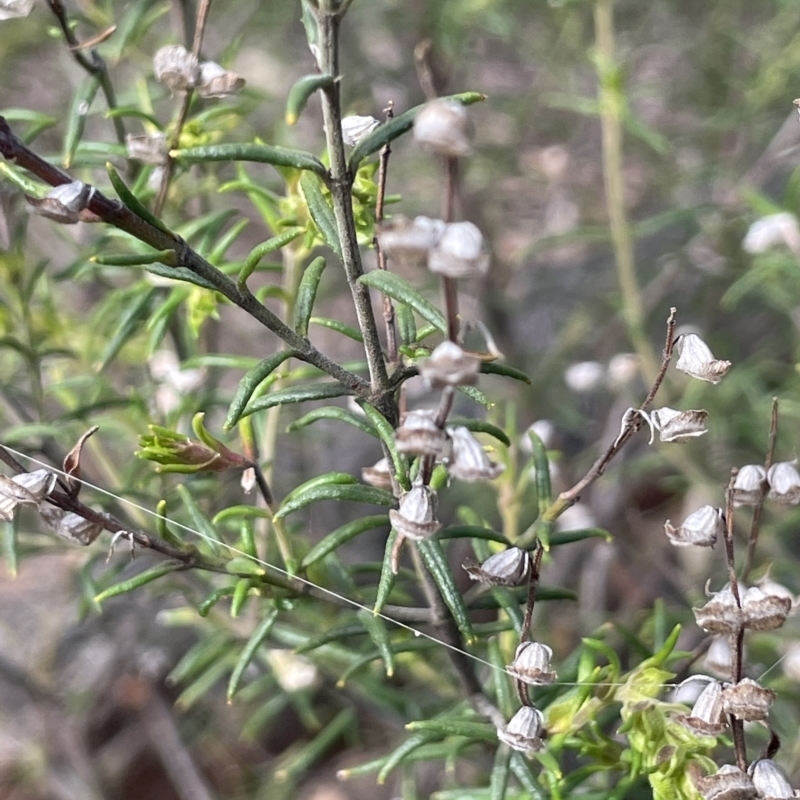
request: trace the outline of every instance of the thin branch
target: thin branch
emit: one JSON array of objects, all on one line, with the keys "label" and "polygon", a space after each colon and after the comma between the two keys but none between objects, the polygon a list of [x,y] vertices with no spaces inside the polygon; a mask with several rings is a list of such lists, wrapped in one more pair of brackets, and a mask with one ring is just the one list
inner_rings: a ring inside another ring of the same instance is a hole
[{"label": "thin branch", "polygon": [[[113,111],[117,106],[115,92],[109,76],[106,64],[96,50],[91,49],[89,58],[81,51],[91,44],[87,43],[81,43],[77,38],[67,16],[63,3],[59,0],[48,0],[48,5],[57,19],[72,56],[79,65],[89,74],[97,77],[104,95],[108,109]],[[116,137],[120,144],[125,145],[126,133],[122,117],[114,116],[113,123]]]}]

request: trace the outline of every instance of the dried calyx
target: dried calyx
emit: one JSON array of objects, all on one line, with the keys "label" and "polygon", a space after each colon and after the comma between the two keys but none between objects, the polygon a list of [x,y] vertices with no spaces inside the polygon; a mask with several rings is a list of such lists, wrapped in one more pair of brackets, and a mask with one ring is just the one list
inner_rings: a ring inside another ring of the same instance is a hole
[{"label": "dried calyx", "polygon": [[529,685],[540,685],[552,683],[557,677],[556,672],[551,670],[552,649],[546,645],[536,642],[523,642],[518,645],[513,662],[507,666],[507,672],[515,678]]},{"label": "dried calyx", "polygon": [[758,796],[757,791],[750,776],[733,765],[723,765],[716,774],[698,778],[695,782],[696,787],[704,800],[754,800]]},{"label": "dried calyx", "polygon": [[417,484],[400,499],[399,508],[390,510],[390,520],[394,529],[407,538],[418,540],[431,537],[442,527],[436,518],[437,493],[427,485]]},{"label": "dried calyx", "polygon": [[491,462],[482,446],[466,427],[459,426],[446,428],[451,441],[451,451],[448,464],[448,472],[454,478],[468,482],[488,481],[496,478],[504,471],[504,465]]},{"label": "dried calyx", "polygon": [[55,474],[45,469],[41,469],[30,473],[22,473],[9,478],[0,474],[0,520],[11,522],[19,505],[37,506],[47,497],[54,488],[57,478]]},{"label": "dried calyx", "polygon": [[730,368],[732,362],[715,359],[706,343],[695,333],[681,335],[676,342],[679,353],[679,357],[676,363],[676,368],[695,378],[716,384],[720,382]]},{"label": "dried calyx", "polygon": [[707,411],[699,409],[680,411],[671,408],[666,407],[654,410],[651,414],[652,424],[659,432],[659,439],[663,442],[678,442],[703,435],[707,432]]},{"label": "dried calyx", "polygon": [[477,383],[480,366],[480,360],[475,356],[467,353],[458,345],[448,340],[438,345],[427,359],[420,362],[418,366],[419,373],[427,385],[433,388],[444,388],[448,386],[473,385]]},{"label": "dried calyx", "polygon": [[508,723],[505,728],[497,727],[497,735],[499,740],[515,750],[522,752],[532,752],[540,750],[545,746],[542,737],[544,730],[544,719],[542,713],[537,709],[531,706],[522,706]]},{"label": "dried calyx", "polygon": [[754,630],[772,630],[782,626],[792,606],[792,598],[773,594],[769,594],[758,587],[752,587],[744,591],[740,586],[741,608],[729,584],[721,590],[711,594],[708,602],[701,608],[692,608],[697,624],[704,630],[715,633],[736,633],[743,628]]},{"label": "dried calyx", "polygon": [[436,412],[428,409],[418,409],[408,413],[400,426],[395,432],[395,441],[398,452],[404,454],[440,457],[449,452],[450,440],[445,431],[436,424]]},{"label": "dried calyx", "polygon": [[[722,704],[722,685],[714,679],[707,678],[709,682],[695,702],[690,713],[686,715],[681,714],[674,717],[675,721],[692,731],[701,735],[714,736],[724,732],[728,726]],[[706,676],[692,676],[689,681],[695,681]],[[688,681],[684,681],[683,685]]]},{"label": "dried calyx", "polygon": [[463,567],[471,579],[490,585],[503,586],[517,586],[529,580],[532,568],[532,560],[529,552],[515,547],[511,547],[501,552],[493,555],[480,564],[470,559],[464,561]]},{"label": "dried calyx", "polygon": [[664,527],[667,536],[672,544],[676,546],[687,546],[691,545],[711,547],[715,544],[717,537],[724,533],[724,517],[722,509],[706,505],[689,515],[677,529],[667,520]]},{"label": "dried calyx", "polygon": [[462,157],[470,154],[471,125],[467,112],[461,104],[450,100],[433,100],[420,110],[414,121],[414,138],[421,145],[446,157]]},{"label": "dried calyx", "polygon": [[80,221],[95,221],[95,216],[88,211],[88,206],[95,188],[79,181],[72,181],[55,187],[45,196],[41,198],[25,195],[27,205],[30,212],[50,219],[63,224],[74,224]]}]

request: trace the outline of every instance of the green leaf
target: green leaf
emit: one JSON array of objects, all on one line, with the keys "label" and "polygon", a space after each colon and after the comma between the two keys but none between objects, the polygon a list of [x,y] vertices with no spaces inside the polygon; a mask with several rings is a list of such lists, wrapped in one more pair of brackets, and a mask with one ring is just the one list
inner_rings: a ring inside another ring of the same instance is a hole
[{"label": "green leaf", "polygon": [[304,151],[257,143],[227,143],[172,150],[169,155],[181,163],[203,163],[219,161],[226,161],[230,162],[245,161],[270,164],[277,167],[286,167],[309,171],[328,181],[328,172],[324,165],[312,154]]},{"label": "green leaf", "polygon": [[177,487],[177,491],[189,515],[192,527],[206,543],[210,545],[213,551],[217,549],[217,545],[223,543],[216,528],[202,511],[194,497],[187,486],[180,483]]},{"label": "green leaf", "polygon": [[298,227],[293,227],[281,233],[258,245],[250,252],[244,261],[238,274],[237,281],[240,288],[244,287],[247,280],[256,268],[261,260],[264,256],[277,251],[293,241],[303,233],[303,229]]},{"label": "green leaf", "polygon": [[326,263],[325,258],[321,256],[314,259],[305,269],[298,288],[294,312],[294,327],[299,336],[306,338],[308,334],[308,327],[318,288]]},{"label": "green leaf", "polygon": [[408,757],[413,751],[426,744],[442,737],[436,733],[428,731],[422,731],[411,736],[407,739],[390,754],[383,764],[378,774],[376,781],[379,785],[384,784],[390,773]]},{"label": "green leaf", "polygon": [[316,317],[311,317],[309,321],[310,323],[336,331],[359,343],[363,343],[363,337],[359,330],[340,321],[326,318]]},{"label": "green leaf", "polygon": [[354,394],[351,390],[337,382],[324,382],[303,386],[292,387],[274,392],[257,399],[245,408],[240,416],[248,416],[254,413],[279,405],[298,403],[317,400],[324,400]]},{"label": "green leaf", "polygon": [[303,559],[301,565],[301,569],[307,569],[315,563],[360,534],[368,530],[372,530],[389,524],[388,515],[374,515],[357,519],[334,530],[315,545]]},{"label": "green leaf", "polygon": [[403,303],[410,307],[426,320],[437,327],[441,332],[445,333],[447,329],[446,321],[444,315],[405,280],[395,273],[384,270],[374,270],[358,278],[359,282],[377,290],[398,302]]},{"label": "green leaf", "polygon": [[177,264],[177,255],[175,250],[169,249],[170,250],[154,251],[145,254],[141,253],[123,254],[101,254],[95,255],[90,258],[90,262],[105,266],[116,266],[120,267],[149,265],[155,262],[159,262],[169,267],[175,267]]},{"label": "green leaf", "polygon": [[404,303],[396,302],[395,309],[398,331],[400,335],[400,341],[402,345],[410,345],[416,342],[417,338],[417,332],[416,323],[412,309]]},{"label": "green leaf", "polygon": [[318,90],[333,86],[333,77],[327,74],[311,74],[301,78],[293,85],[288,94],[285,115],[285,121],[287,125],[294,125],[297,121],[311,95]]},{"label": "green leaf", "polygon": [[512,545],[504,535],[490,528],[480,526],[468,525],[459,525],[445,528],[436,534],[436,539],[441,540],[464,538],[475,538],[485,540],[498,542],[510,547]]},{"label": "green leaf", "polygon": [[373,608],[373,613],[377,614],[381,613],[388,600],[397,577],[392,567],[392,558],[396,541],[399,535],[397,531],[392,529],[387,537],[381,571],[376,595],[376,599]]},{"label": "green leaf", "polygon": [[493,374],[511,378],[525,383],[531,386],[532,380],[528,375],[519,370],[499,362],[487,362],[483,361],[480,366],[480,372],[484,374]]},{"label": "green leaf", "polygon": [[297,486],[287,494],[282,502],[284,504],[290,501],[299,495],[303,493],[319,486],[331,484],[343,484],[350,485],[358,483],[358,479],[349,473],[333,471],[315,477]]},{"label": "green leaf", "polygon": [[295,647],[294,652],[297,654],[303,654],[328,644],[347,638],[366,635],[363,625],[351,624],[333,628],[307,640],[301,645]]},{"label": "green leaf", "polygon": [[245,671],[261,645],[269,634],[279,613],[277,609],[272,609],[256,628],[245,645],[237,661],[229,681],[226,695],[228,703],[232,701],[238,689]]},{"label": "green leaf", "polygon": [[73,100],[67,120],[67,128],[65,133],[63,153],[63,166],[68,169],[72,166],[73,159],[85,127],[86,120],[90,109],[100,85],[100,79],[98,75],[89,75],[83,81]]},{"label": "green leaf", "polygon": [[227,572],[236,575],[245,575],[257,577],[264,576],[267,572],[259,562],[248,556],[236,556],[228,561],[225,566]]},{"label": "green leaf", "polygon": [[431,539],[421,540],[416,543],[423,560],[427,568],[437,585],[444,601],[450,610],[457,625],[467,645],[474,643],[476,639],[468,612],[461,593],[456,585],[450,566],[439,542]]},{"label": "green leaf", "polygon": [[234,427],[243,415],[247,404],[259,385],[278,367],[286,360],[296,355],[294,350],[283,350],[264,359],[246,373],[240,382],[234,397],[229,407],[223,430],[228,431]]},{"label": "green leaf", "polygon": [[320,420],[336,420],[344,422],[374,437],[378,436],[377,431],[364,417],[347,409],[333,406],[327,406],[313,410],[299,419],[293,422],[287,427],[287,431],[292,432],[302,429]]},{"label": "green leaf", "polygon": [[494,406],[493,402],[489,401],[485,394],[475,386],[462,385],[457,387],[457,390],[477,403],[488,409],[492,408]]},{"label": "green leaf", "polygon": [[[529,428],[528,435],[532,448],[532,457],[536,478],[536,488],[539,514],[543,515],[552,503],[552,493],[549,462],[546,449],[541,439],[533,430]],[[550,541],[543,541],[543,545],[547,550]]]},{"label": "green leaf", "polygon": [[[355,174],[361,161],[387,144],[410,130],[418,113],[423,109],[425,104],[421,104],[403,113],[380,126],[368,136],[361,140],[352,152],[348,165],[351,173]],[[441,99],[456,101],[466,106],[486,99],[485,95],[475,92],[466,92],[454,95]]]},{"label": "green leaf", "polygon": [[308,173],[301,175],[300,186],[312,219],[318,229],[323,240],[337,255],[341,259],[342,253],[337,224],[332,208],[324,196],[320,187],[318,179]]},{"label": "green leaf", "polygon": [[170,561],[164,561],[151,568],[147,569],[130,579],[111,586],[101,592],[94,597],[94,601],[99,604],[108,599],[137,589],[157,579],[175,571],[185,569],[186,565],[182,562],[169,560]]},{"label": "green leaf", "polygon": [[511,441],[505,432],[497,426],[485,421],[471,418],[455,417],[451,417],[448,421],[448,425],[453,426],[461,426],[466,428],[473,433],[477,432],[487,434],[495,438],[507,447],[510,447]]},{"label": "green leaf", "polygon": [[122,202],[130,211],[166,234],[173,235],[171,231],[141,203],[126,185],[112,164],[107,162],[106,167],[109,178],[114,189]]},{"label": "green leaf", "polygon": [[406,730],[435,733],[441,736],[461,736],[465,738],[497,742],[497,734],[495,726],[490,723],[476,721],[475,719],[466,719],[454,717],[442,717],[433,719],[413,721],[406,724]]},{"label": "green leaf", "polygon": [[383,442],[386,449],[391,457],[397,479],[401,486],[406,490],[410,489],[410,483],[406,459],[397,450],[394,434],[394,429],[387,419],[374,407],[370,403],[363,402],[359,404],[372,424],[378,432],[380,438]]},{"label": "green leaf", "polygon": [[505,800],[509,780],[511,755],[514,751],[508,747],[498,747],[495,753],[495,757],[490,778],[490,800]]},{"label": "green leaf", "polygon": [[359,609],[357,615],[375,645],[380,653],[385,666],[386,677],[392,677],[394,674],[395,667],[394,654],[386,626],[382,618],[375,615],[370,611],[366,609]]},{"label": "green leaf", "polygon": [[130,299],[126,309],[122,315],[115,331],[111,338],[107,343],[100,358],[94,368],[101,373],[117,355],[122,348],[141,328],[148,313],[149,306],[160,291],[155,287],[151,287]]},{"label": "green leaf", "polygon": [[145,267],[146,271],[163,278],[192,284],[204,289],[212,291],[217,291],[217,287],[211,282],[185,267],[168,267],[157,263],[153,263]]},{"label": "green leaf", "polygon": [[581,541],[590,538],[603,538],[608,542],[613,540],[612,534],[604,529],[595,528],[585,529],[568,530],[550,534],[549,539],[549,544],[551,547]]},{"label": "green leaf", "polygon": [[276,519],[283,518],[296,511],[308,505],[325,500],[346,501],[391,507],[396,506],[396,500],[391,493],[373,487],[360,484],[328,484],[314,487],[307,491],[293,497],[289,501],[285,501],[276,515]]}]

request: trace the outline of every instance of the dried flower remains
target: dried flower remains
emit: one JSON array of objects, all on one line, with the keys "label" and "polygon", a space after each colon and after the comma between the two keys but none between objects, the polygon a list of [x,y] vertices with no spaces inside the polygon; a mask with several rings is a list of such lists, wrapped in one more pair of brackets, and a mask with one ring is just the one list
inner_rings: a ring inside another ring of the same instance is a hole
[{"label": "dried flower remains", "polygon": [[391,509],[389,513],[391,523],[394,529],[407,538],[418,540],[431,537],[442,527],[436,518],[437,493],[428,486],[419,483],[401,497],[398,510]]},{"label": "dried flower remains", "polygon": [[497,735],[499,740],[515,750],[522,752],[531,752],[541,750],[544,746],[542,735],[544,728],[544,718],[540,711],[530,706],[522,706],[508,723],[505,728],[497,727]]},{"label": "dried flower remains", "polygon": [[720,382],[730,368],[732,362],[715,359],[706,343],[697,334],[685,334],[677,338],[677,345],[679,352],[679,357],[676,364],[676,368],[695,378],[715,384]]},{"label": "dried flower remains", "polygon": [[480,360],[475,356],[467,353],[458,345],[450,341],[445,341],[436,347],[428,358],[420,362],[418,366],[420,375],[428,386],[435,389],[449,386],[472,385],[477,383],[480,364]]},{"label": "dried flower remains", "polygon": [[471,579],[490,585],[503,586],[517,586],[528,580],[532,567],[532,560],[529,552],[515,547],[511,547],[493,555],[480,564],[470,559],[464,561],[463,567]]},{"label": "dried flower remains", "polygon": [[459,103],[447,100],[433,100],[420,110],[414,121],[414,138],[421,145],[446,157],[462,157],[470,154],[471,125],[466,109]]},{"label": "dried flower remains", "polygon": [[552,683],[557,677],[556,672],[551,670],[552,649],[546,645],[536,642],[521,642],[517,648],[514,660],[507,668],[507,672],[515,678],[529,685],[540,685]]},{"label": "dried flower remains", "polygon": [[722,509],[706,505],[689,515],[677,529],[667,520],[663,528],[671,544],[678,546],[687,546],[692,545],[710,547],[714,545],[718,536],[722,535],[724,531],[724,517]]}]

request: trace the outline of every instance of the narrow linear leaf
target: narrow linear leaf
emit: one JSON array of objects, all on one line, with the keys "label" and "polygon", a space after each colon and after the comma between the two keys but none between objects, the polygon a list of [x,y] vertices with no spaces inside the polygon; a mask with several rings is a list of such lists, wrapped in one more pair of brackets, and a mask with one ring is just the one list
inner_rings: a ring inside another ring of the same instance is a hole
[{"label": "narrow linear leaf", "polygon": [[254,271],[263,257],[279,250],[293,241],[303,233],[303,228],[297,227],[293,227],[279,234],[256,246],[246,257],[238,274],[237,281],[240,288],[243,287],[247,280]]},{"label": "narrow linear leaf", "polygon": [[286,167],[310,171],[314,173],[324,180],[328,180],[328,172],[323,163],[310,153],[304,151],[258,143],[228,143],[173,150],[169,153],[171,157],[183,163],[202,163],[218,161],[227,161],[231,162],[244,161],[270,164],[277,167]]},{"label": "narrow linear leaf", "polygon": [[301,569],[307,569],[312,565],[360,534],[389,524],[388,515],[374,515],[361,518],[346,524],[334,530],[315,545],[303,559],[301,565]]},{"label": "narrow linear leaf", "polygon": [[[543,515],[552,503],[552,493],[549,462],[546,449],[541,439],[533,430],[529,428],[528,435],[532,448],[532,458],[536,477],[535,482],[537,494],[539,515]],[[544,546],[549,548],[549,541],[544,541]]]},{"label": "narrow linear leaf", "polygon": [[292,387],[274,392],[257,399],[245,408],[241,415],[242,417],[276,406],[318,400],[324,400],[354,394],[348,388],[337,382],[325,382],[302,386]]},{"label": "narrow linear leaf", "polygon": [[179,561],[164,561],[151,568],[147,569],[130,579],[114,585],[102,591],[94,597],[94,601],[99,604],[108,599],[137,589],[172,572],[179,570],[185,569],[185,564]]},{"label": "narrow linear leaf", "polygon": [[441,736],[462,736],[466,738],[491,741],[497,741],[496,727],[490,723],[479,722],[472,719],[461,719],[453,717],[444,717],[435,719],[413,721],[406,724],[406,730],[435,733]]},{"label": "narrow linear leaf", "polygon": [[365,636],[366,632],[363,626],[359,624],[353,624],[336,627],[309,639],[301,645],[294,649],[295,654],[303,654],[328,644],[355,636]]},{"label": "narrow linear leaf", "polygon": [[226,695],[228,703],[232,701],[238,689],[246,669],[271,630],[279,613],[277,609],[273,609],[256,628],[245,645],[237,661],[229,681]]},{"label": "narrow linear leaf", "polygon": [[410,307],[426,320],[437,327],[441,332],[446,332],[446,321],[444,315],[405,280],[395,273],[384,270],[374,270],[358,278],[360,282],[377,290],[393,299]]},{"label": "narrow linear leaf", "polygon": [[131,191],[124,182],[115,168],[110,162],[106,162],[106,169],[113,187],[122,202],[129,210],[161,231],[170,235],[174,234],[154,215],[146,208]]},{"label": "narrow linear leaf", "polygon": [[464,538],[475,538],[490,541],[495,541],[510,546],[512,545],[503,534],[486,527],[467,525],[460,525],[445,528],[436,534],[437,539],[442,540]]},{"label": "narrow linear leaf", "polygon": [[333,85],[333,77],[328,74],[313,74],[302,77],[293,85],[288,94],[285,115],[285,121],[287,125],[294,125],[297,121],[312,94],[318,90],[329,87]]},{"label": "narrow linear leaf", "polygon": [[314,489],[319,486],[331,484],[351,485],[359,483],[357,479],[349,473],[333,471],[315,477],[303,483],[296,487],[287,494],[282,502],[285,503],[292,500],[299,495],[307,491]]},{"label": "narrow linear leaf", "polygon": [[230,615],[232,619],[238,618],[244,608],[253,583],[249,578],[240,578],[236,583],[230,607]]},{"label": "narrow linear leaf", "polygon": [[457,391],[458,391],[485,408],[490,409],[494,406],[493,402],[489,401],[485,394],[475,386],[462,385],[457,387]]},{"label": "narrow linear leaf", "polygon": [[459,417],[451,417],[447,424],[454,426],[462,426],[473,432],[485,433],[493,437],[509,448],[511,441],[505,432],[497,426],[483,420]]},{"label": "narrow linear leaf", "polygon": [[177,487],[177,491],[189,515],[192,527],[215,551],[222,541],[216,528],[202,511],[187,486],[180,484]]},{"label": "narrow linear leaf", "polygon": [[166,680],[167,686],[175,686],[187,682],[203,672],[211,664],[216,661],[231,649],[231,642],[228,634],[224,632],[217,632],[201,639],[187,651],[167,676]]},{"label": "narrow linear leaf", "polygon": [[513,752],[511,758],[511,770],[524,790],[527,791],[531,800],[548,800],[548,795],[538,783],[532,771],[530,762],[519,752]]},{"label": "narrow linear leaf", "polygon": [[375,603],[373,607],[373,613],[377,614],[381,613],[388,600],[395,583],[397,576],[392,567],[392,558],[396,541],[399,534],[393,528],[390,532],[386,542],[379,581],[377,590]]},{"label": "narrow linear leaf", "polygon": [[338,714],[323,729],[316,733],[313,739],[284,767],[276,771],[275,776],[276,782],[285,784],[301,776],[305,776],[313,766],[333,744],[353,728],[355,721],[355,713],[350,709],[345,709]]},{"label": "narrow linear leaf", "polygon": [[292,350],[285,350],[274,354],[264,359],[248,371],[241,380],[233,399],[229,407],[223,430],[228,431],[234,427],[243,415],[246,406],[258,386],[284,362],[297,354]]},{"label": "narrow linear leaf", "polygon": [[482,362],[480,366],[480,372],[484,374],[493,374],[511,378],[525,383],[531,386],[532,379],[522,371],[502,363],[496,362]]},{"label": "narrow linear leaf", "polygon": [[287,427],[287,431],[292,432],[302,429],[320,420],[337,420],[348,424],[374,437],[378,436],[377,431],[365,418],[347,409],[334,406],[327,406],[313,410],[299,419],[293,422]]},{"label": "narrow linear leaf", "polygon": [[250,556],[236,556],[228,561],[225,566],[226,570],[229,574],[259,577],[266,575],[266,571],[261,564]]},{"label": "narrow linear leaf", "polygon": [[359,609],[357,616],[364,626],[368,634],[380,653],[385,666],[385,672],[387,677],[393,677],[395,668],[394,654],[387,629],[382,618],[375,615],[370,611],[365,609]]},{"label": "narrow linear leaf", "polygon": [[338,332],[359,343],[363,343],[363,338],[359,330],[337,320],[319,317],[311,317],[309,322]]},{"label": "narrow linear leaf", "polygon": [[299,336],[306,338],[308,334],[308,326],[322,274],[326,266],[326,259],[321,256],[314,259],[304,270],[298,289],[294,312],[294,327]]},{"label": "narrow linear leaf", "polygon": [[[568,600],[577,601],[577,593],[571,590],[557,587],[540,586],[536,587],[536,601]],[[497,598],[489,594],[480,594],[470,604],[470,608],[475,610],[492,608],[493,609],[500,607]],[[502,589],[502,592],[508,594],[516,605],[524,603],[527,598],[527,587],[516,587],[512,589]]]},{"label": "narrow linear leaf", "polygon": [[435,581],[445,603],[451,612],[458,628],[468,645],[475,642],[475,635],[472,629],[470,617],[462,596],[456,585],[450,566],[439,542],[429,539],[416,542],[426,567]]},{"label": "narrow linear leaf", "polygon": [[222,510],[215,515],[212,519],[212,524],[216,526],[231,519],[249,520],[255,518],[271,519],[272,515],[268,509],[247,505],[237,505]]},{"label": "narrow linear leaf", "polygon": [[99,75],[89,75],[82,82],[72,102],[67,121],[67,128],[65,133],[63,153],[63,166],[68,169],[72,166],[73,159],[79,143],[84,131],[87,117],[100,85]]},{"label": "narrow linear leaf", "polygon": [[318,486],[285,502],[277,513],[275,518],[283,518],[296,511],[313,503],[325,500],[346,501],[391,507],[396,506],[396,498],[389,492],[360,484],[330,484]]},{"label": "narrow linear leaf", "polygon": [[142,327],[151,303],[157,295],[159,290],[152,286],[146,291],[133,298],[123,314],[115,331],[111,338],[107,343],[100,358],[95,367],[98,372],[102,372],[117,355],[122,348],[136,333]]},{"label": "narrow linear leaf", "polygon": [[342,252],[336,220],[332,208],[324,196],[320,187],[318,179],[309,174],[303,174],[300,180],[300,185],[312,219],[326,244],[341,258]]},{"label": "narrow linear leaf", "polygon": [[175,707],[183,712],[192,707],[197,701],[206,696],[221,679],[230,668],[231,655],[225,654],[217,661],[211,664],[208,669],[182,692],[175,701]]},{"label": "narrow linear leaf", "polygon": [[217,287],[209,281],[185,267],[168,267],[158,263],[154,263],[145,267],[146,271],[163,278],[192,284],[211,291],[217,291]]},{"label": "narrow linear leaf", "polygon": [[400,340],[402,345],[410,345],[416,342],[417,338],[417,330],[416,323],[412,309],[404,303],[396,302],[395,309],[398,331],[400,335]]},{"label": "narrow linear leaf", "polygon": [[602,538],[608,541],[613,541],[613,535],[609,532],[603,529],[597,528],[585,529],[568,530],[550,534],[549,543],[551,547],[581,541],[590,538]]},{"label": "narrow linear leaf", "polygon": [[438,733],[427,731],[421,731],[409,737],[386,758],[375,781],[380,785],[384,784],[392,771],[398,766],[415,750],[424,745],[441,738]]},{"label": "narrow linear leaf", "polygon": [[398,481],[405,490],[411,489],[406,459],[397,450],[394,435],[394,429],[387,419],[375,408],[370,404],[365,402],[360,404],[370,422],[373,424],[390,455]]},{"label": "narrow linear leaf", "polygon": [[137,253],[129,254],[100,254],[92,256],[89,260],[93,263],[95,263],[105,266],[141,266],[159,262],[173,268],[177,265],[177,254],[173,249],[156,251],[146,254]]},{"label": "narrow linear leaf", "polygon": [[489,800],[505,800],[509,781],[511,757],[513,750],[508,747],[498,747],[495,753],[495,757],[490,778],[490,789]]},{"label": "narrow linear leaf", "polygon": [[[410,130],[417,115],[425,105],[421,104],[409,110],[380,126],[368,136],[359,142],[352,152],[349,162],[349,168],[354,174],[363,159],[382,148],[386,144],[392,141]],[[441,99],[459,102],[463,105],[469,105],[486,99],[486,95],[476,92],[464,92]]]},{"label": "narrow linear leaf", "polygon": [[207,617],[214,605],[225,597],[229,596],[233,593],[234,589],[231,585],[217,589],[197,606],[198,614],[202,617]]},{"label": "narrow linear leaf", "polygon": [[105,112],[105,117],[109,119],[124,118],[128,117],[141,120],[147,123],[157,130],[163,130],[163,127],[156,117],[134,106],[126,106],[109,109]]}]

